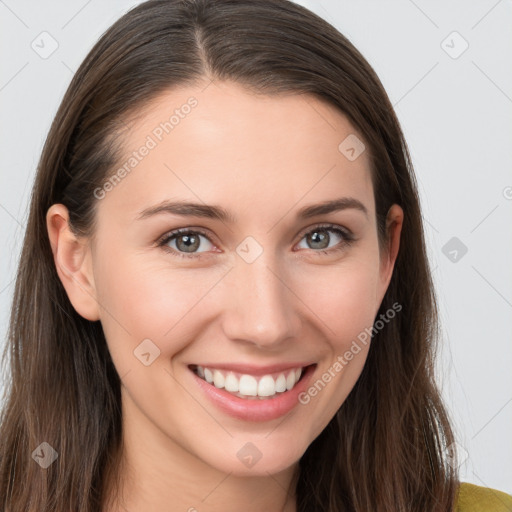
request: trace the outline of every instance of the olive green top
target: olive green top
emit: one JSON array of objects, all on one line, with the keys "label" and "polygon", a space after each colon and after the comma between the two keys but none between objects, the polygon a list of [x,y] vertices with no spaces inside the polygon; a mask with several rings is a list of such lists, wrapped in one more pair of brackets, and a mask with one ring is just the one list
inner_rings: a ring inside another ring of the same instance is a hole
[{"label": "olive green top", "polygon": [[512,496],[504,492],[490,488],[480,486],[469,483],[462,482],[460,486],[457,504],[455,512],[512,512]]}]

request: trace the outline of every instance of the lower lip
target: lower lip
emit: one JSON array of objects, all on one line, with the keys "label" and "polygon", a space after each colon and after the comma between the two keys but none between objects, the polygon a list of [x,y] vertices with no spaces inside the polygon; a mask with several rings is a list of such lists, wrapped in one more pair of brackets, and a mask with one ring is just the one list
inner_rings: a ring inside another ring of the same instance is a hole
[{"label": "lower lip", "polygon": [[242,420],[256,422],[261,422],[273,420],[281,417],[290,412],[299,403],[298,396],[307,389],[310,379],[316,368],[316,364],[307,367],[302,379],[290,390],[278,395],[273,398],[257,399],[244,399],[236,396],[207,382],[190,370],[199,386],[216,406],[221,410],[231,416]]}]

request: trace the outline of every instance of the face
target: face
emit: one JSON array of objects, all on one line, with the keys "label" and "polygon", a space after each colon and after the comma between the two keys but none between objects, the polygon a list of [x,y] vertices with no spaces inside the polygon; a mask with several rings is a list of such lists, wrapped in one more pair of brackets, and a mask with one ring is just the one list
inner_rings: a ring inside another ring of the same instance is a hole
[{"label": "face", "polygon": [[[367,151],[350,160],[339,146],[348,136],[362,138],[342,113],[310,95],[258,96],[231,82],[214,82],[209,85],[176,89],[161,95],[141,112],[124,141],[125,157],[118,167],[117,180],[106,183],[97,193],[97,229],[84,257],[82,290],[90,285],[90,293],[67,290],[76,309],[85,317],[101,320],[111,355],[122,382],[123,417],[139,434],[158,439],[163,454],[181,451],[200,463],[236,475],[262,475],[277,473],[295,464],[340,408],[359,377],[371,342],[353,344],[372,325],[391,277],[401,226],[401,209],[395,205],[388,214],[391,238],[390,251],[378,247],[374,197]],[[311,207],[332,202],[339,206],[313,211]],[[175,204],[194,203],[197,207],[179,207]]]}]

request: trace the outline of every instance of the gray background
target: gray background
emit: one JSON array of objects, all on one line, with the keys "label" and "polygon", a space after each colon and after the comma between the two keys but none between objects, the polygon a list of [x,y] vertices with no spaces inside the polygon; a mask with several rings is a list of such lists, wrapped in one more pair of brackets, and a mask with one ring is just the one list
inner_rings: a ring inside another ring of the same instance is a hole
[{"label": "gray background", "polygon": [[[512,493],[512,341],[512,257],[511,215],[512,209],[512,80],[511,1],[444,1],[408,0],[392,1],[300,0],[303,4],[332,23],[353,42],[376,70],[394,105],[412,154],[419,185],[429,251],[439,299],[443,332],[442,354],[438,362],[439,382],[454,422],[463,462],[461,466],[462,480]],[[96,40],[109,26],[138,1],[106,1],[92,0],[30,1],[0,0],[1,72],[0,76],[1,148],[0,218],[1,226],[0,317],[1,343],[4,343],[16,266],[28,211],[27,207],[37,162],[52,119],[73,74]],[[59,44],[51,55],[43,54]]]}]

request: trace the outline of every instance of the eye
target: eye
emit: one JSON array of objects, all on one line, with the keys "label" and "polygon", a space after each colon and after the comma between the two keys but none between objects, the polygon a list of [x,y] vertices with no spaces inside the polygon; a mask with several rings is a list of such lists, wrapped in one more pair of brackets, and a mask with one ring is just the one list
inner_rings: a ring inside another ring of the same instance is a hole
[{"label": "eye", "polygon": [[[158,243],[158,246],[175,255],[182,257],[197,257],[196,255],[205,251],[198,251],[199,247],[204,246],[201,242],[201,238],[207,239],[207,245],[209,244],[213,247],[215,247],[204,232],[196,230],[192,230],[187,228],[188,229],[179,229],[166,234]],[[206,252],[209,250],[207,247]]]},{"label": "eye", "polygon": [[[323,254],[327,254],[341,250],[352,243],[354,240],[352,233],[347,230],[337,226],[329,224],[317,226],[302,234],[302,236],[310,246],[305,249],[312,249]],[[339,239],[338,243],[330,244],[334,239],[335,243],[337,238]],[[335,233],[334,237],[328,234],[330,233]]]},{"label": "eye", "polygon": [[[186,228],[182,228],[173,231],[166,234],[157,242],[157,246],[174,255],[187,258],[199,258],[202,252],[207,252],[212,249],[207,247],[204,251],[197,250],[203,246],[201,238],[205,239],[207,243],[214,247],[207,234],[201,230]],[[329,254],[343,249],[355,240],[351,232],[336,225],[327,224],[314,227],[308,231],[303,232],[301,241],[303,239],[313,247],[305,247],[323,254]],[[327,233],[335,233],[334,240],[341,239],[334,246],[330,244],[334,238]]]}]

